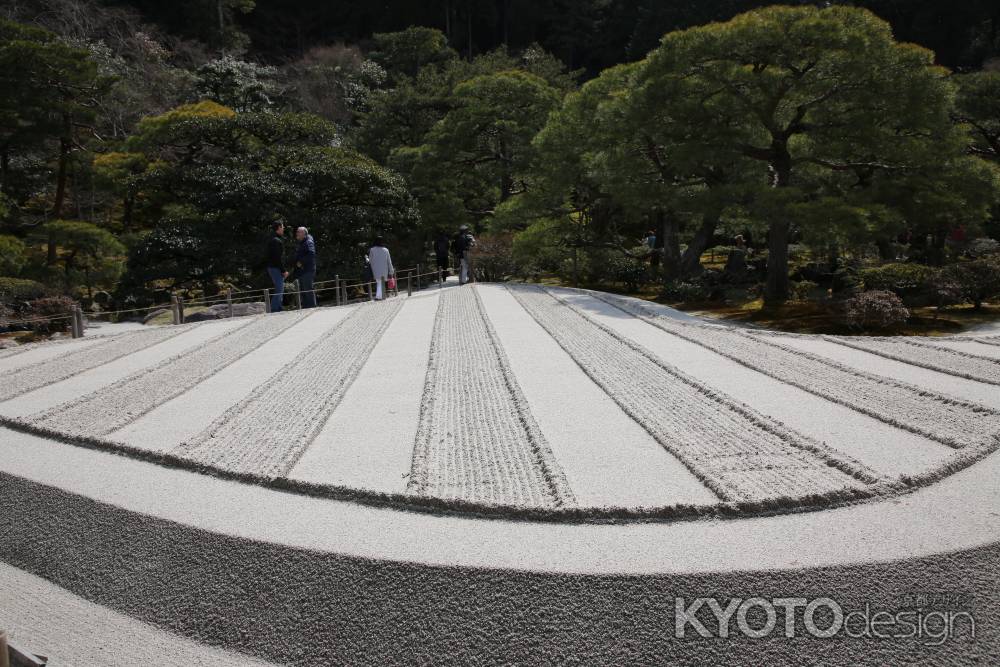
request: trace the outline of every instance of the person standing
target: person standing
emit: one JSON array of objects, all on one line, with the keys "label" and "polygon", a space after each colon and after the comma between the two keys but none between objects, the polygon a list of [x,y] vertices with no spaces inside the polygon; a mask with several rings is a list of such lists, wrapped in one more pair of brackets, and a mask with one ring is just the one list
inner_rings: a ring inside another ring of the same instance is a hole
[{"label": "person standing", "polygon": [[309,233],[307,227],[298,227],[296,231],[296,238],[298,242],[295,258],[295,267],[290,279],[299,281],[299,289],[302,293],[302,308],[316,308],[316,297],[313,287],[315,279],[316,265],[316,252],[314,239]]},{"label": "person standing", "polygon": [[441,282],[445,281],[448,275],[449,253],[449,249],[450,243],[447,234],[443,231],[439,231],[434,242],[434,249],[436,257],[437,268]]},{"label": "person standing", "polygon": [[384,239],[380,236],[375,239],[373,246],[369,251],[368,258],[374,280],[376,284],[376,291],[375,300],[381,300],[384,298],[384,285],[390,276],[394,274],[394,269],[389,251],[385,246]]},{"label": "person standing", "polygon": [[459,233],[455,240],[456,253],[459,258],[460,266],[459,282],[461,286],[473,279],[473,275],[472,258],[471,254],[476,242],[467,224],[459,227]]},{"label": "person standing", "polygon": [[268,274],[274,286],[274,293],[271,298],[271,312],[280,312],[282,308],[284,284],[289,272],[284,268],[284,246],[283,242],[284,224],[282,220],[277,219],[271,223],[272,234],[267,243],[266,264]]}]

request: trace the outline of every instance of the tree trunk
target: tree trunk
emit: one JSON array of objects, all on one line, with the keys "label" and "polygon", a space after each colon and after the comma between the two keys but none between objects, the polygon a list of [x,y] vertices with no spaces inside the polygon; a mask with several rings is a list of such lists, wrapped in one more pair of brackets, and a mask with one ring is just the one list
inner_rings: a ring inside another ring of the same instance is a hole
[{"label": "tree trunk", "polygon": [[513,177],[510,170],[510,161],[508,155],[508,148],[506,139],[501,135],[499,147],[499,156],[501,172],[500,195],[500,201],[503,202],[509,199],[513,192]]},{"label": "tree trunk", "polygon": [[713,240],[718,221],[716,215],[707,215],[702,218],[702,223],[696,231],[688,246],[681,257],[679,277],[684,278],[692,277],[701,273],[702,269],[700,259],[702,255],[710,246]]},{"label": "tree trunk", "polygon": [[123,208],[123,214],[122,223],[124,232],[130,231],[132,223],[134,204],[134,196],[130,193],[124,197]]},{"label": "tree trunk", "polygon": [[789,288],[788,265],[788,242],[790,227],[788,221],[773,221],[770,226],[767,240],[768,248],[767,271],[764,302],[768,305],[775,305],[783,303],[787,300]]},{"label": "tree trunk", "polygon": [[882,237],[876,238],[876,244],[879,254],[880,259],[887,261],[895,260],[891,242],[888,238]]},{"label": "tree trunk", "polygon": [[[790,232],[790,225],[787,220],[771,221],[768,234],[768,249],[767,272],[764,295],[765,305],[775,305],[783,303],[787,300],[789,292],[788,261],[788,243]],[[772,143],[774,159],[772,163],[773,175],[773,187],[778,188],[789,187],[791,178],[791,158],[786,141],[775,139]]]},{"label": "tree trunk", "polygon": [[68,177],[68,165],[71,148],[71,138],[70,134],[72,130],[71,119],[69,115],[65,114],[63,118],[64,127],[62,136],[60,138],[60,149],[58,161],[56,192],[52,214],[55,219],[62,218],[66,195],[66,188]]},{"label": "tree trunk", "polygon": [[664,284],[668,284],[677,278],[680,273],[680,265],[679,232],[676,217],[668,211],[658,211],[657,216],[659,223],[659,232],[663,241],[663,251],[662,274]]},{"label": "tree trunk", "polygon": [[5,145],[0,151],[0,193],[6,193],[7,189],[9,172],[9,155],[7,147]]},{"label": "tree trunk", "polygon": [[572,253],[573,287],[579,287],[578,253],[579,249],[578,245],[574,245]]}]

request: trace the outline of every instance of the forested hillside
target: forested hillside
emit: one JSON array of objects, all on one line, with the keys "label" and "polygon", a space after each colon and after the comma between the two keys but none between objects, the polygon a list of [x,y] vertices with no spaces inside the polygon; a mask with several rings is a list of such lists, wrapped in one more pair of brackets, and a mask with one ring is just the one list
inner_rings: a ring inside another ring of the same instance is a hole
[{"label": "forested hillside", "polygon": [[892,319],[911,306],[981,305],[1000,294],[998,204],[1000,193],[1000,4],[976,0],[961,2],[866,0],[773,6],[750,0],[654,2],[650,0],[444,0],[318,3],[241,0],[13,0],[0,8],[0,318],[14,319],[63,312],[75,299],[92,308],[123,308],[162,303],[173,292],[204,294],[263,285],[263,242],[272,219],[309,227],[319,248],[319,277],[360,275],[364,247],[377,233],[387,237],[400,267],[428,261],[431,239],[469,223],[479,238],[480,279],[556,277],[566,282],[635,288],[651,283],[675,301],[713,299],[732,287],[776,305],[797,298],[859,298],[859,327]]}]

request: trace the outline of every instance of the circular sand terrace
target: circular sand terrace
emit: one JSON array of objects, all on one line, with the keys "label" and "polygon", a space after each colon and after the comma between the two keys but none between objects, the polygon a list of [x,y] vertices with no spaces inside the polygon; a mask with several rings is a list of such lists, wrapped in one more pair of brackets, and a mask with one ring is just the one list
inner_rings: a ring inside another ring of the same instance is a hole
[{"label": "circular sand terrace", "polygon": [[[938,339],[835,338],[776,334],[712,326],[660,306],[594,292],[525,286],[482,285],[433,291],[381,303],[173,327],[0,352],[0,577],[18,584],[0,596],[0,620],[23,645],[46,628],[39,652],[75,657],[78,664],[123,664],[152,656],[132,649],[179,643],[175,664],[251,664],[252,659],[300,665],[362,661],[379,651],[387,662],[541,661],[660,662],[665,653],[683,661],[796,663],[822,655],[835,662],[935,661],[941,664],[981,661],[1000,652],[995,594],[1000,537],[1000,421],[1000,336],[967,336]],[[899,595],[914,588],[967,594],[982,629],[974,645],[926,647],[922,642],[764,642],[672,641],[674,595],[829,595],[844,604],[900,606]],[[113,637],[122,642],[113,659],[95,659]]]},{"label": "circular sand terrace", "polygon": [[483,285],[353,306],[150,330],[7,352],[0,356],[0,424],[15,430],[267,487],[378,505],[519,518],[586,521],[765,514],[827,507],[911,491],[972,464],[1000,446],[1000,336],[907,339],[784,335],[711,325],[662,307],[607,294],[519,285]]}]

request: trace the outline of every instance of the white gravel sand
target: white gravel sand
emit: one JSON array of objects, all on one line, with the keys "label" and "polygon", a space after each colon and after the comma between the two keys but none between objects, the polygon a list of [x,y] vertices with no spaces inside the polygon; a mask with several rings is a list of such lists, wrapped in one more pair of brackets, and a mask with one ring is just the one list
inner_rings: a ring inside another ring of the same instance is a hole
[{"label": "white gravel sand", "polygon": [[[649,318],[640,308],[611,297],[610,301],[643,318],[641,322],[604,310],[608,323],[623,330],[664,357],[692,365],[690,372],[745,402],[767,407],[769,414],[888,474],[916,474],[936,465],[950,454],[946,447],[959,447],[989,439],[1000,427],[998,415],[984,417],[973,408],[937,397],[923,389],[901,386],[878,377],[860,373],[780,347],[784,337],[764,336],[700,326],[679,326],[662,318]],[[644,322],[669,334],[665,339],[641,326]]]},{"label": "white gravel sand", "polygon": [[313,344],[352,311],[352,307],[319,310],[276,336],[268,342],[181,395],[160,405],[134,422],[108,436],[110,440],[150,451],[166,452],[208,427],[217,417],[248,396],[254,389],[277,373],[306,347]]},{"label": "white gravel sand", "polygon": [[433,322],[438,306],[438,292],[429,297],[408,299],[380,339],[367,362],[330,419],[289,474],[290,478],[307,482],[375,490],[390,493],[405,493],[419,419],[420,399],[426,374]]},{"label": "white gravel sand", "polygon": [[252,657],[199,644],[181,636],[168,633],[79,597],[39,577],[0,562],[0,628],[6,629],[12,642],[25,649],[46,656],[51,667],[114,667],[155,665],[165,667],[264,667],[269,664]]},{"label": "white gravel sand", "polygon": [[20,368],[43,362],[49,359],[92,346],[102,341],[102,339],[94,338],[83,338],[81,339],[30,344],[0,350],[0,377]]},{"label": "white gravel sand", "polygon": [[935,371],[833,343],[815,336],[775,336],[782,345],[821,356],[862,371],[893,379],[945,395],[972,402],[995,409],[1000,409],[1000,393],[995,386]]},{"label": "white gravel sand", "polygon": [[258,348],[315,311],[304,311],[305,313],[284,313],[262,318],[246,319],[247,325],[220,334],[190,354],[182,354],[162,362],[154,368],[142,371],[99,391],[30,418],[37,426],[73,436],[94,437],[108,434],[127,425],[161,404],[183,393],[242,357]]},{"label": "white gravel sand", "polygon": [[1000,360],[976,355],[972,350],[944,349],[915,340],[894,338],[826,336],[827,340],[899,361],[941,372],[996,385],[1000,383]]},{"label": "white gravel sand", "polygon": [[435,320],[408,490],[419,495],[528,507],[566,507],[575,504],[571,489],[534,419],[489,321],[486,317],[475,287],[442,291]]},{"label": "white gravel sand", "polygon": [[308,347],[248,397],[222,414],[208,427],[192,438],[180,444],[172,453],[200,463],[231,471],[261,475],[265,477],[284,477],[323,427],[365,364],[379,339],[402,305],[402,299],[390,299],[383,302],[361,305],[312,345]]},{"label": "white gravel sand", "polygon": [[846,456],[838,460],[819,444],[716,391],[593,320],[571,305],[540,288],[513,285],[510,289],[529,313],[618,404],[725,501],[754,502],[786,502],[797,497],[848,494],[863,487],[878,477]]},{"label": "white gravel sand", "polygon": [[163,327],[151,329],[133,334],[100,341],[94,345],[68,352],[6,374],[0,388],[0,401],[7,400],[34,390],[74,376],[91,369],[108,364],[125,356],[130,355],[185,333],[184,329]]},{"label": "white gravel sand", "polygon": [[127,377],[142,369],[151,367],[176,355],[195,348],[218,335],[246,324],[237,320],[227,320],[217,323],[187,327],[178,335],[141,349],[105,364],[79,373],[66,379],[37,389],[4,402],[0,403],[0,415],[20,417],[46,410],[95,391]]},{"label": "white gravel sand", "polygon": [[996,345],[982,342],[968,338],[953,337],[945,339],[923,339],[924,344],[956,351],[969,353],[984,357],[1000,360],[1000,345]]},{"label": "white gravel sand", "polygon": [[554,340],[550,338],[504,287],[497,285],[477,286],[486,309],[534,416],[565,473],[579,506],[661,506],[677,504],[711,504],[718,500],[682,463],[669,453],[590,379]]},{"label": "white gravel sand", "polygon": [[830,510],[745,519],[615,524],[562,524],[545,522],[505,521],[398,511],[283,492],[239,483],[85,448],[71,446],[0,428],[0,471],[144,515],[160,517],[178,524],[218,534],[315,551],[429,565],[590,574],[640,574],[742,572],[873,563],[973,548],[1000,540],[1000,496],[995,489],[1000,475],[1000,453],[994,454],[964,470],[910,494]]}]

